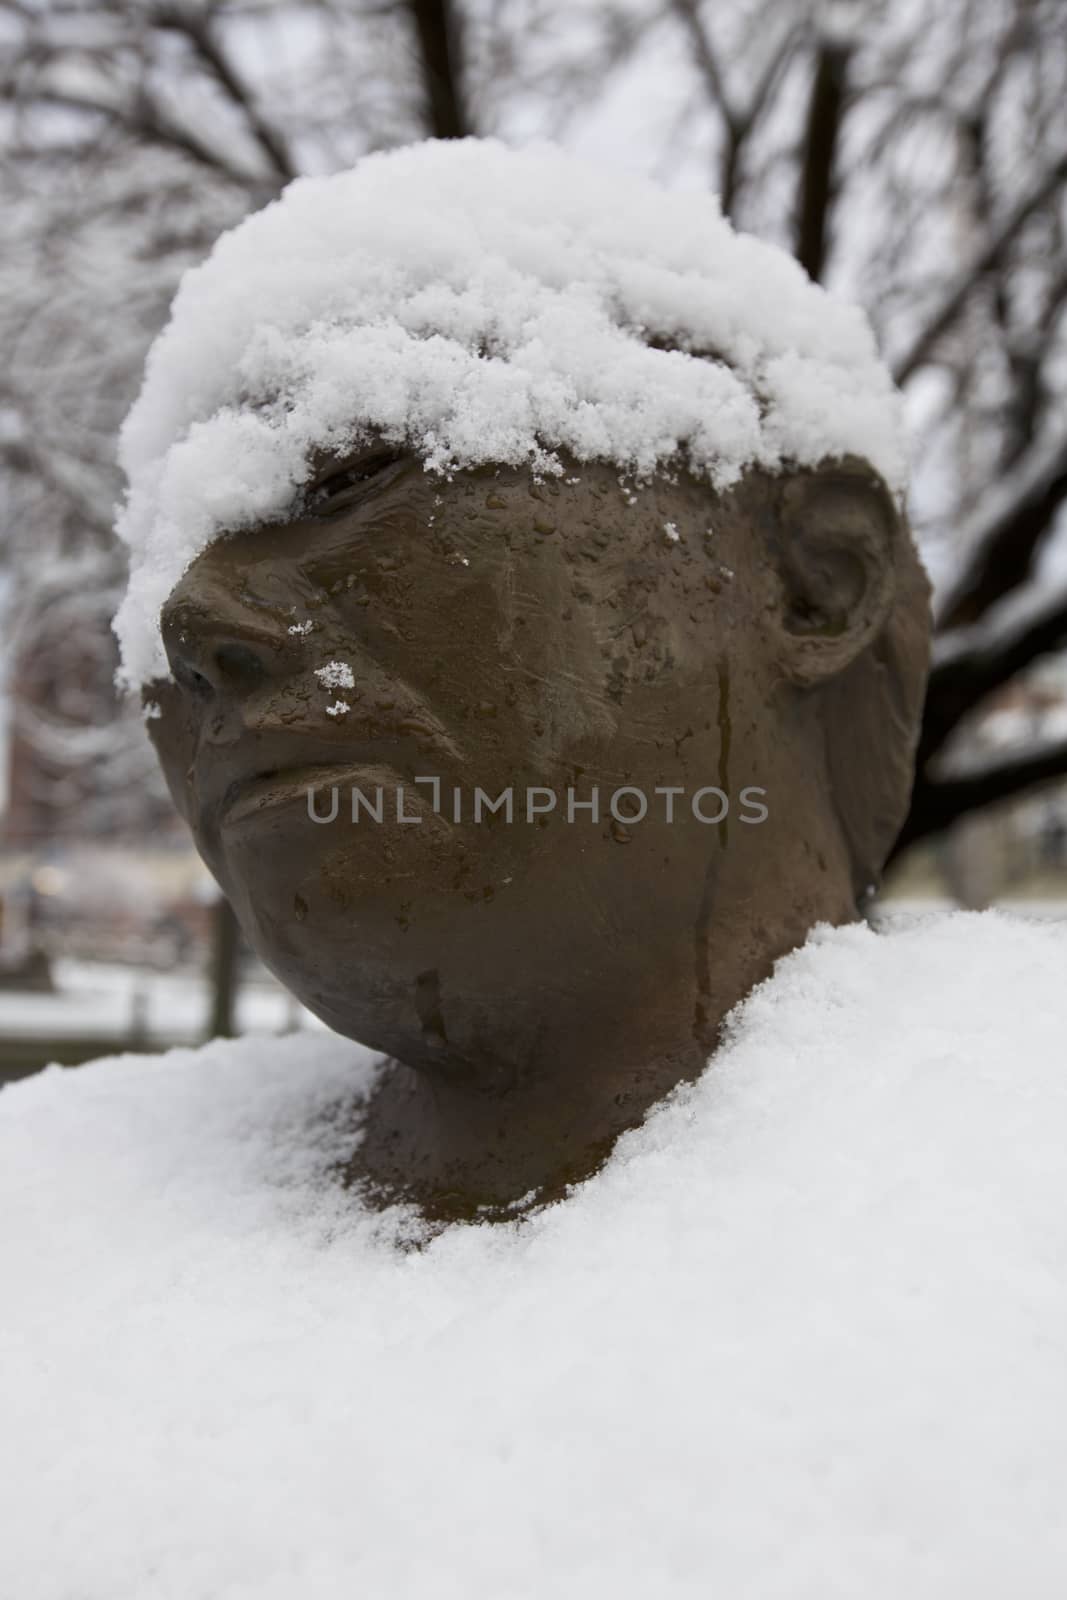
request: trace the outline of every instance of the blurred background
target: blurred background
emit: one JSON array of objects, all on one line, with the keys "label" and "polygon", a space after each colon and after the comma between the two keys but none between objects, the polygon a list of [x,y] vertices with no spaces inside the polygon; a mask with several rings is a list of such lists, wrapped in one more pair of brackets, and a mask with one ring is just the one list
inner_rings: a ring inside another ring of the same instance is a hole
[{"label": "blurred background", "polygon": [[0,0],[0,895],[0,1078],[117,1050],[314,1025],[248,955],[166,796],[136,708],[116,699],[110,619],[123,583],[123,557],[110,528],[121,486],[114,463],[116,433],[181,273],[225,229],[299,175],[345,168],[365,152],[431,135],[495,134],[516,143],[545,135],[576,151],[682,188],[715,190],[734,222],[793,251],[813,278],[864,305],[905,395],[913,440],[912,520],[936,588],[937,641],[913,804],[883,891],[885,905],[1010,904],[1031,914],[1067,916],[1067,13],[1061,0],[901,0],[807,5],[800,0],[265,0]]}]

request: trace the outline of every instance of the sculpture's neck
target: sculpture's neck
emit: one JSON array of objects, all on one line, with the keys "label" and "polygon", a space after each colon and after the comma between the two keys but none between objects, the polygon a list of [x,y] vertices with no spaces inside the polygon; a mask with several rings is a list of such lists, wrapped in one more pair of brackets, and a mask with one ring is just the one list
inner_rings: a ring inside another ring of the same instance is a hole
[{"label": "sculpture's neck", "polygon": [[[714,1050],[723,1018],[751,987],[769,973],[776,957],[802,942],[814,918],[808,908],[794,908],[759,940],[745,943],[689,932],[653,963],[648,954],[570,992],[518,996],[488,1035],[496,1048],[443,1046],[436,1067],[415,1069],[395,1061],[385,1070],[367,1111],[362,1142],[349,1170],[353,1181],[367,1184],[373,1201],[412,1200],[428,1217],[449,1220],[502,1215],[519,1202],[553,1199],[600,1167],[618,1137],[682,1082],[697,1078]],[[849,920],[851,907],[823,910],[828,921]]]},{"label": "sculpture's neck", "polygon": [[[380,1188],[382,1199],[407,1196],[429,1216],[470,1219],[485,1207],[494,1212],[535,1192],[547,1199],[596,1170],[621,1132],[639,1123],[650,1106],[703,1067],[709,1051],[685,1028],[653,1045],[647,1028],[622,1037],[616,1028],[598,1038],[588,1026],[569,1030],[545,1023],[525,1061],[500,1059],[493,1073],[488,1062],[473,1072],[456,1059],[443,1060],[437,1071],[415,1070],[395,1061],[387,1068],[369,1109],[363,1141],[352,1171]],[[518,1042],[514,1026],[507,1027],[506,1041],[513,1049]]]}]

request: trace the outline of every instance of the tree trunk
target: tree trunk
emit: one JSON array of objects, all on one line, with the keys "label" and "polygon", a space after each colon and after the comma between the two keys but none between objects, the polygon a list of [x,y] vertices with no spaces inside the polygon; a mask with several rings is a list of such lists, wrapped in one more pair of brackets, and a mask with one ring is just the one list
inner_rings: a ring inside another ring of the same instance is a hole
[{"label": "tree trunk", "polygon": [[231,1037],[235,1034],[235,1018],[238,975],[239,929],[232,909],[227,899],[220,895],[212,910],[209,976],[211,996],[211,1007],[206,1038]]}]

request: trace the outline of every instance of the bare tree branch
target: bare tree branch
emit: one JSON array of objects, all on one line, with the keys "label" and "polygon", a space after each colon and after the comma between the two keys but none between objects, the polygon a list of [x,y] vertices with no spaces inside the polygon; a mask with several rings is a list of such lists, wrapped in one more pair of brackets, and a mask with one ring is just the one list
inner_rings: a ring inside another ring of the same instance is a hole
[{"label": "bare tree branch", "polygon": [[452,0],[408,0],[418,42],[422,75],[425,87],[430,131],[437,138],[463,138],[475,131],[465,102],[460,11]]},{"label": "bare tree branch", "polygon": [[728,129],[733,130],[741,120],[728,98],[723,76],[709,36],[700,18],[697,0],[672,0],[672,8],[688,35],[694,59],[709,91],[710,96],[719,108]]},{"label": "bare tree branch", "polygon": [[1067,645],[1067,596],[1061,596],[1012,630],[964,644],[934,666],[930,676],[917,759],[920,769],[940,750],[961,720],[983,701],[1042,656]]},{"label": "bare tree branch", "polygon": [[920,840],[942,832],[965,816],[1022,793],[1038,785],[1067,777],[1067,741],[1061,741],[1020,757],[990,765],[980,772],[956,779],[929,782],[921,775],[917,779],[907,822],[894,848],[892,860]]},{"label": "bare tree branch", "polygon": [[158,27],[179,33],[188,40],[198,58],[225,93],[232,104],[240,110],[251,135],[270,165],[273,173],[282,183],[291,181],[298,172],[282,136],[266,119],[229,61],[221,45],[212,32],[207,15],[180,8],[164,8],[156,12],[153,19]]},{"label": "bare tree branch", "polygon": [[[163,116],[145,95],[140,95],[130,108],[103,103],[88,97],[41,87],[31,91],[28,98],[38,105],[52,105],[92,115],[109,122],[139,140],[178,151],[205,167],[231,180],[246,184],[250,175],[227,162],[217,150],[202,142],[192,133]],[[4,99],[16,98],[5,88],[0,94]]]},{"label": "bare tree branch", "polygon": [[1025,223],[1051,200],[1060,186],[1067,180],[1067,155],[1063,155],[1014,208],[985,247],[959,276],[937,310],[894,368],[893,378],[901,386],[927,361],[934,346],[955,320],[978,283],[997,266]]},{"label": "bare tree branch", "polygon": [[739,106],[730,98],[715,49],[700,16],[697,0],[671,0],[672,9],[688,36],[695,64],[704,82],[710,99],[717,108],[722,119],[724,139],[719,180],[719,198],[724,215],[731,217],[736,202],[742,151],[761,114],[771,98],[778,78],[791,53],[799,32],[796,26],[787,27],[777,49],[771,52],[746,106]]},{"label": "bare tree branch", "polygon": [[1042,454],[1028,470],[1020,474],[1017,491],[1007,503],[998,507],[974,546],[973,553],[942,608],[939,624],[943,631],[975,622],[992,604],[1028,578],[1036,554],[1060,506],[1067,498],[1067,439],[1056,448]]},{"label": "bare tree branch", "polygon": [[811,89],[801,164],[796,236],[794,253],[813,281],[821,281],[825,265],[829,219],[833,198],[834,165],[845,105],[847,68],[851,51],[847,45],[825,38],[818,46]]},{"label": "bare tree branch", "polygon": [[735,203],[741,150],[748,130],[741,116],[731,103],[711,40],[701,20],[696,0],[672,0],[673,8],[689,37],[695,63],[703,79],[711,100],[717,107],[722,118],[724,139],[720,170],[719,195],[723,214],[728,217],[732,215]]}]

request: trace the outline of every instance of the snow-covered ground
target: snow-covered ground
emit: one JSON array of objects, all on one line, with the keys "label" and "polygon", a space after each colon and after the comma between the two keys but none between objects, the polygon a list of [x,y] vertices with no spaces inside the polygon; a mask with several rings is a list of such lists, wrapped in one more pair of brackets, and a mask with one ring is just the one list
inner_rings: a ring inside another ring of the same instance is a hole
[{"label": "snow-covered ground", "polygon": [[[210,1006],[209,988],[202,973],[194,971],[163,972],[117,964],[59,959],[54,965],[55,994],[0,990],[0,1036],[63,1038],[100,1036],[113,1039],[139,1029],[146,1039],[177,1043],[196,1043],[203,1037]],[[239,1033],[276,1033],[299,1027],[321,1025],[265,972],[239,985],[236,1022]]]},{"label": "snow-covered ground", "polygon": [[[932,893],[922,898],[888,898],[877,905],[872,914],[872,919],[879,924],[891,922],[898,924],[913,922],[933,914],[947,914],[958,910],[957,903],[947,895]],[[997,899],[995,909],[1010,916],[1029,921],[1067,921],[1067,899],[1058,894],[1051,894],[1046,897],[1031,896],[1025,897],[1004,896]]]},{"label": "snow-covered ground", "polygon": [[0,1504],[0,1592],[26,1600],[345,1600],[358,1593],[379,1600],[704,1600],[713,1593],[745,1600],[1061,1600],[1067,1568],[1067,1205],[1066,925],[987,914],[919,918],[880,934],[863,925],[819,931],[744,1003],[712,1068],[621,1141],[604,1170],[560,1204],[515,1224],[449,1228],[414,1252],[405,1220],[368,1214],[333,1174],[357,1134],[360,1102],[376,1070],[364,1051],[322,1032],[45,1072],[0,1092]]}]

